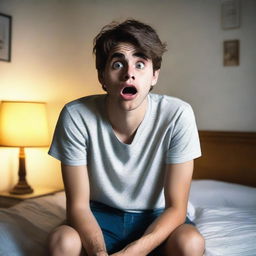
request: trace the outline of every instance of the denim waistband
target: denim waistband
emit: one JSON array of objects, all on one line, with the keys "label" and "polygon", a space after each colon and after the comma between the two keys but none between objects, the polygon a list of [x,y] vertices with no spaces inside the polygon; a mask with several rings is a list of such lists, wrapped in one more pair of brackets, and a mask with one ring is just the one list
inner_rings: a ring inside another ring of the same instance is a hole
[{"label": "denim waistband", "polygon": [[106,210],[106,211],[115,213],[120,214],[125,214],[123,213],[130,214],[151,214],[160,213],[164,211],[164,208],[151,209],[141,210],[125,210],[112,207],[107,205],[100,202],[90,200],[90,207],[94,209]]}]

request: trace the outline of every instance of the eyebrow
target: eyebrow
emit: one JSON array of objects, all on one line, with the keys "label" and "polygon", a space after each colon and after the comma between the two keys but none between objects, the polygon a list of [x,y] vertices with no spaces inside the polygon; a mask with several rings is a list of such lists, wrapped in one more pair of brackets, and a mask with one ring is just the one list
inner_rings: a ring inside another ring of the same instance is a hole
[{"label": "eyebrow", "polygon": [[115,58],[124,59],[125,58],[124,54],[117,52],[113,53],[110,57],[110,61],[111,60]]},{"label": "eyebrow", "polygon": [[[113,60],[114,58],[125,59],[125,55],[121,53],[117,52],[113,53],[110,57],[110,60]],[[140,52],[135,52],[133,55],[133,56],[141,58],[147,60],[149,59],[144,53]]]}]

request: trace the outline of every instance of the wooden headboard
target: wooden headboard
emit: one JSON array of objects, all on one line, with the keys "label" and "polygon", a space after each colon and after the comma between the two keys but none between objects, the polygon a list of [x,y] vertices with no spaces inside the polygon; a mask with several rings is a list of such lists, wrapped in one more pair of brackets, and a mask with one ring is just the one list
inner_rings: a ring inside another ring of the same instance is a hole
[{"label": "wooden headboard", "polygon": [[256,187],[256,132],[230,132],[208,131],[199,131],[200,141],[201,141],[202,157],[195,160],[195,165],[193,177],[195,179],[212,179],[252,186]]}]

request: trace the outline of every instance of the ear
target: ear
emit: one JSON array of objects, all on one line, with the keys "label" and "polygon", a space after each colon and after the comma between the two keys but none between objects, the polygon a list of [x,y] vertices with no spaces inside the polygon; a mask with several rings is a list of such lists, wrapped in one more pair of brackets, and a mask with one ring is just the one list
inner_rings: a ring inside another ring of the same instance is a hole
[{"label": "ear", "polygon": [[157,83],[160,71],[160,69],[153,71],[153,76],[151,85],[153,86],[157,84],[155,83]]},{"label": "ear", "polygon": [[104,85],[104,73],[102,71],[98,71],[98,79],[102,86]]},{"label": "ear", "polygon": [[107,91],[106,86],[104,80],[104,73],[103,72],[99,72],[98,70],[98,79],[101,85],[102,85],[102,89],[105,91]]}]

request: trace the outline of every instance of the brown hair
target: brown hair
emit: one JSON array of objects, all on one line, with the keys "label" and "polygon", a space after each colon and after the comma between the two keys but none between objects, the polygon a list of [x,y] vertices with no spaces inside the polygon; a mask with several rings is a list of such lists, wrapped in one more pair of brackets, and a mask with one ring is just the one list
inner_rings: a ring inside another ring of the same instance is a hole
[{"label": "brown hair", "polygon": [[153,71],[160,69],[162,60],[162,56],[166,49],[166,44],[161,42],[155,30],[150,26],[136,20],[127,20],[121,23],[113,22],[108,25],[104,26],[98,35],[94,39],[94,44],[93,51],[96,56],[96,67],[99,73],[101,73],[104,71],[108,56],[112,48],[121,42],[131,43],[133,45],[139,48],[146,57],[152,60],[153,66]]}]

